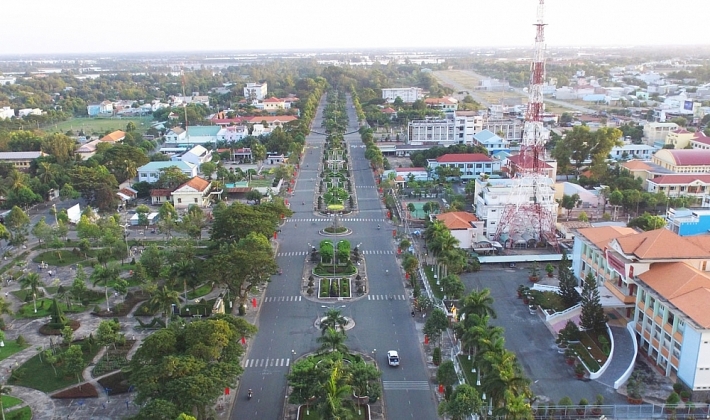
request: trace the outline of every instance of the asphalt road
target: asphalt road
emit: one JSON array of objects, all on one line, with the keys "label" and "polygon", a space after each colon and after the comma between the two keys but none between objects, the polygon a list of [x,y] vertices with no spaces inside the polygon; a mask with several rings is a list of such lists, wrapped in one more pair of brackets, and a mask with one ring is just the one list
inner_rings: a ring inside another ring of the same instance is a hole
[{"label": "asphalt road", "polygon": [[[358,134],[352,134],[345,137],[350,151],[359,210],[356,214],[342,218],[343,224],[354,232],[347,238],[353,246],[360,244],[366,261],[370,297],[397,296],[396,300],[361,298],[352,302],[344,301],[324,303],[309,300],[300,294],[304,263],[309,243],[314,245],[325,238],[317,234],[327,223],[308,220],[322,217],[312,214],[316,173],[325,139],[322,135],[307,136],[307,147],[297,183],[290,201],[294,215],[283,225],[279,240],[278,261],[284,274],[274,276],[266,291],[266,299],[261,308],[257,323],[259,332],[250,345],[231,419],[276,419],[281,417],[287,390],[286,374],[293,360],[318,349],[316,340],[320,333],[313,323],[330,306],[339,307],[344,315],[354,319],[355,327],[347,332],[348,338],[346,345],[352,350],[374,356],[382,370],[386,417],[400,419],[436,419],[436,405],[424,357],[410,312],[411,306],[404,284],[395,256],[395,247],[375,185],[374,178],[364,157],[364,148]],[[397,368],[388,368],[385,358],[386,350],[398,350],[402,364]],[[348,112],[351,131],[357,130],[357,120],[352,103],[348,99]],[[320,127],[325,97],[314,119],[314,127]],[[253,389],[254,397],[248,401],[246,396],[249,388]]]}]

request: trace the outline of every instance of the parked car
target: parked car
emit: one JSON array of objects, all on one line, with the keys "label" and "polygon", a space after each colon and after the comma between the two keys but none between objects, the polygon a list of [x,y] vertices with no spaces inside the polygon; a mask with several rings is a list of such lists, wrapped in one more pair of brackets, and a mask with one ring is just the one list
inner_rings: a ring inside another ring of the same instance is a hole
[{"label": "parked car", "polygon": [[392,366],[399,366],[400,358],[399,360],[398,352],[396,351],[392,350],[387,352],[387,360],[389,365]]}]

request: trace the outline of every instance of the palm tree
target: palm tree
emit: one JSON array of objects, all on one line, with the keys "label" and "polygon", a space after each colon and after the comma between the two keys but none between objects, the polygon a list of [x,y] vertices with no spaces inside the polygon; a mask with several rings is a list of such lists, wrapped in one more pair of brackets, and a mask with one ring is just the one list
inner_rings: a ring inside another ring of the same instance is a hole
[{"label": "palm tree", "polygon": [[54,177],[54,171],[51,162],[39,162],[37,169],[37,177],[41,180],[43,184],[48,184]]},{"label": "palm tree", "polygon": [[195,265],[194,260],[190,259],[181,259],[175,264],[170,268],[170,272],[171,276],[185,284],[189,284],[194,291],[196,286],[197,276],[197,271]]},{"label": "palm tree", "polygon": [[344,419],[347,415],[344,411],[342,405],[342,401],[350,396],[352,390],[351,386],[344,383],[345,376],[341,361],[336,361],[327,380],[323,385],[323,389],[325,394],[319,407],[320,415],[325,419]]},{"label": "palm tree", "polygon": [[322,335],[325,335],[328,329],[332,329],[340,332],[344,334],[344,328],[347,323],[347,319],[341,315],[341,311],[337,309],[331,308],[326,311],[325,316],[320,325]]},{"label": "palm tree", "polygon": [[5,387],[0,384],[0,413],[2,413],[2,420],[5,420],[4,407],[2,403],[2,395],[9,395],[11,391],[11,388],[7,387]]},{"label": "palm tree", "polygon": [[465,299],[461,311],[463,313],[468,317],[472,315],[477,315],[482,316],[487,315],[494,319],[498,317],[493,307],[493,299],[490,294],[490,289],[485,288],[482,290],[473,290]]},{"label": "palm tree", "polygon": [[27,174],[20,172],[13,168],[8,175],[7,179],[9,188],[11,191],[15,191],[22,187],[26,185],[27,181]]},{"label": "palm tree", "polygon": [[482,386],[493,402],[494,406],[499,407],[505,404],[506,400],[506,391],[517,397],[521,396],[526,397],[530,395],[529,384],[529,380],[523,376],[514,353],[507,351],[499,353],[488,352],[484,358],[490,363],[490,368],[486,370],[482,382]]},{"label": "palm tree", "polygon": [[113,281],[119,278],[120,272],[119,268],[115,265],[111,265],[103,266],[97,266],[91,276],[92,281],[94,286],[98,284],[103,283],[105,290],[105,296],[107,308],[107,311],[110,312],[110,305],[108,293],[108,284]]},{"label": "palm tree", "polygon": [[34,313],[37,313],[36,298],[37,294],[40,292],[40,288],[43,284],[38,274],[36,273],[29,273],[19,279],[19,282],[22,289],[26,289],[29,288],[33,298],[34,308]]},{"label": "palm tree", "polygon": [[339,351],[342,353],[347,353],[348,350],[344,343],[347,338],[345,334],[336,330],[332,328],[328,328],[322,336],[317,338],[317,342],[321,344],[320,351],[324,352],[327,351]]},{"label": "palm tree", "polygon": [[171,313],[172,306],[180,304],[179,297],[179,292],[168,289],[165,285],[154,293],[149,300],[149,305],[162,311],[165,316],[165,323],[167,327]]},{"label": "palm tree", "polygon": [[0,315],[4,314],[11,315],[12,315],[11,304],[11,303],[7,301],[4,297],[0,297]]},{"label": "palm tree", "polygon": [[131,180],[136,177],[137,173],[137,170],[135,162],[131,160],[124,160],[123,165],[124,175],[126,176],[126,180]]}]

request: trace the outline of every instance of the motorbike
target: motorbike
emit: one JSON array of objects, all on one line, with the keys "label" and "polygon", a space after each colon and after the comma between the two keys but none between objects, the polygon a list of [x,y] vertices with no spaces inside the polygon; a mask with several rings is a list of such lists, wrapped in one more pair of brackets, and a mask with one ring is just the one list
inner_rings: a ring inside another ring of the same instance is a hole
[{"label": "motorbike", "polygon": [[283,271],[282,269],[279,269],[279,275],[282,275]]},{"label": "motorbike", "polygon": [[248,392],[248,399],[251,399],[253,395],[252,392],[251,388]]}]

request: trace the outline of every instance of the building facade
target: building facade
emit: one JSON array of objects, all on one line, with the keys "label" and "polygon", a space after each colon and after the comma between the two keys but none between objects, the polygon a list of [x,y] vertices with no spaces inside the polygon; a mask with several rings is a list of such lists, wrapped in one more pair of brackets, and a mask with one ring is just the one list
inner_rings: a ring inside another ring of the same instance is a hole
[{"label": "building facade", "polygon": [[473,153],[469,154],[448,154],[441,156],[436,159],[428,159],[427,166],[430,173],[436,176],[438,167],[453,168],[459,169],[460,173],[460,179],[465,180],[475,179],[483,175],[491,175],[495,172],[501,172],[501,162],[493,159],[484,154],[478,153]]},{"label": "building facade", "polygon": [[422,89],[417,87],[411,87],[407,88],[382,88],[382,98],[391,103],[398,97],[405,103],[412,103],[418,100],[422,99],[423,95]]}]

